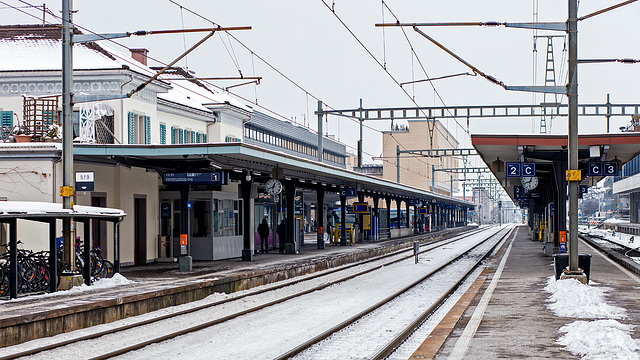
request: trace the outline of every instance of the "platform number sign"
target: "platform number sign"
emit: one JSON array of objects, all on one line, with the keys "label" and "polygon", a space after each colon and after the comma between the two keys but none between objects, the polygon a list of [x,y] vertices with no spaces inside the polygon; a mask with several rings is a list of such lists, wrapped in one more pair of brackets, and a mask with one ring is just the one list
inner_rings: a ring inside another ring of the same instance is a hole
[{"label": "platform number sign", "polygon": [[506,162],[506,177],[532,177],[536,176],[536,164],[534,163]]},{"label": "platform number sign", "polygon": [[588,175],[591,176],[602,176],[604,175],[604,171],[603,164],[602,162],[589,162],[588,165]]},{"label": "platform number sign", "polygon": [[611,161],[609,162],[588,162],[589,169],[588,174],[590,176],[618,176],[618,163],[615,161]]},{"label": "platform number sign", "polygon": [[604,162],[603,167],[605,176],[617,176],[618,174],[618,165],[617,161],[614,161],[610,162]]},{"label": "platform number sign", "polygon": [[515,200],[519,200],[525,198],[526,196],[525,192],[524,187],[520,186],[514,186],[514,196]]},{"label": "platform number sign", "polygon": [[536,168],[535,163],[522,163],[522,176],[525,177],[531,177],[536,176]]},{"label": "platform number sign", "polygon": [[521,163],[517,162],[507,162],[506,165],[506,177],[521,177],[522,175],[522,168]]}]

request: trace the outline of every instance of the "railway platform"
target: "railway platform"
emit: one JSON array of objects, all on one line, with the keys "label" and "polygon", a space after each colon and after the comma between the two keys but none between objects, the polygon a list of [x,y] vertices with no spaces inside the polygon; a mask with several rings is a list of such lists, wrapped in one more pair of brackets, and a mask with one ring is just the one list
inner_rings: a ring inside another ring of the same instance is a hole
[{"label": "railway platform", "polygon": [[316,241],[307,238],[300,254],[290,255],[279,254],[277,249],[265,254],[256,254],[251,262],[242,261],[240,258],[216,261],[195,261],[192,272],[179,272],[177,263],[155,263],[121,268],[122,282],[112,287],[93,286],[37,296],[26,296],[12,300],[0,301],[0,348],[43,337],[50,336],[143,314],[168,307],[202,299],[214,293],[231,293],[331,268],[388,253],[413,246],[413,241],[419,239],[423,241],[435,240],[476,226],[454,228],[400,239],[375,242],[356,243],[352,246],[333,246],[326,243],[324,249],[317,249]]},{"label": "railway platform", "polygon": [[[585,313],[583,319],[572,316],[558,316],[549,308],[551,292],[545,289],[554,273],[553,258],[544,255],[541,242],[531,240],[526,226],[519,226],[518,231],[512,242],[507,242],[501,249],[500,256],[494,257],[488,271],[476,281],[409,359],[575,359],[581,357],[570,352],[557,341],[564,334],[559,330],[564,326],[581,320],[592,322],[596,319]],[[605,306],[622,308],[624,315],[615,321],[633,326],[640,323],[640,300],[637,296],[637,290],[640,285],[640,278],[616,264],[591,246],[581,241],[579,245],[579,252],[592,254],[590,287],[603,290]],[[606,353],[606,346],[617,347],[621,339],[602,338],[603,334],[585,332],[583,340],[589,346],[583,346],[584,351],[599,344]],[[640,329],[635,328],[630,335],[637,345],[640,335]],[[628,349],[636,358],[640,356],[638,350]],[[594,299],[584,299],[580,302],[588,302]],[[575,303],[576,308],[584,304]],[[597,319],[606,319],[605,315]]]}]

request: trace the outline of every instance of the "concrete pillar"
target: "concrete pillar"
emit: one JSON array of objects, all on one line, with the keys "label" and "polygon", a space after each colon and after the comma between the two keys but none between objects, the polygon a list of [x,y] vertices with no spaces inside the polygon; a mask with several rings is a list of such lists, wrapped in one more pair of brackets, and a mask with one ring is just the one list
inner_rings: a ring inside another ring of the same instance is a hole
[{"label": "concrete pillar", "polygon": [[401,200],[398,198],[396,198],[397,217],[397,225],[398,229],[400,229],[402,225],[401,216]]},{"label": "concrete pillar", "polygon": [[252,243],[253,235],[251,217],[251,213],[253,209],[251,201],[252,178],[249,172],[244,171],[242,176],[241,185],[241,189],[243,204],[243,240],[242,261],[252,261],[253,255]]},{"label": "concrete pillar", "polygon": [[391,199],[392,198],[388,197],[383,198],[385,199],[386,207],[388,211],[387,212],[387,223],[389,227],[389,235],[391,238],[390,231],[390,224],[391,226],[390,219],[390,211]]},{"label": "concrete pillar", "polygon": [[[180,204],[181,209],[180,216],[181,216],[180,223],[180,231],[181,237],[186,237],[187,244],[180,246],[179,269],[180,272],[187,272],[192,271],[192,258],[190,254],[190,221],[188,204],[190,191],[190,185],[182,185],[180,188],[180,197],[181,195]],[[186,246],[186,249],[182,247]]]},{"label": "concrete pillar", "polygon": [[409,202],[406,198],[405,200],[406,212],[406,218],[405,223],[407,228],[410,228],[410,207]]},{"label": "concrete pillar", "polygon": [[325,189],[321,184],[317,184],[316,191],[317,197],[316,216],[316,220],[318,228],[316,229],[317,233],[317,249],[324,249],[324,233],[326,229],[323,225],[325,220],[324,209],[324,201]]},{"label": "concrete pillar", "polygon": [[295,253],[294,235],[295,227],[295,217],[294,213],[295,201],[295,195],[296,185],[293,180],[289,180],[285,182],[286,200],[286,205],[285,248],[285,253]]},{"label": "concrete pillar", "polygon": [[341,192],[340,196],[341,216],[340,242],[341,247],[342,246],[346,246],[347,244],[346,231],[346,195],[345,195]]}]

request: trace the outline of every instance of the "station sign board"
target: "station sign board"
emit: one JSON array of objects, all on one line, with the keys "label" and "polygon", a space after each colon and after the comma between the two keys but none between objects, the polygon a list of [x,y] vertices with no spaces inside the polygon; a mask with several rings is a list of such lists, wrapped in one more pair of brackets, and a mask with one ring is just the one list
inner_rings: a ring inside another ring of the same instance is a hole
[{"label": "station sign board", "polygon": [[217,185],[229,185],[229,174],[222,171],[218,171],[216,172],[168,172],[163,174],[163,184],[194,184]]},{"label": "station sign board", "polygon": [[536,163],[508,162],[506,164],[506,177],[531,177],[536,176]]},{"label": "station sign board", "polygon": [[617,176],[619,171],[618,167],[618,163],[617,161],[614,161],[610,162],[605,162],[603,163],[604,173],[605,176]]},{"label": "station sign board", "polygon": [[418,215],[419,214],[427,214],[427,208],[423,207],[419,208],[417,210]]},{"label": "station sign board", "polygon": [[364,202],[356,202],[354,203],[353,204],[353,212],[356,213],[368,213],[369,211],[369,207],[368,203]]}]

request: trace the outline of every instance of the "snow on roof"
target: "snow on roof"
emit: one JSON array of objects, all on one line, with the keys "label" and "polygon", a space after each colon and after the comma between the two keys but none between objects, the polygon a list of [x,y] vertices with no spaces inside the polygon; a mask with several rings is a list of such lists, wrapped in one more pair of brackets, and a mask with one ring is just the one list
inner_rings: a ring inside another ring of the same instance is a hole
[{"label": "snow on roof", "polygon": [[[12,55],[0,57],[0,71],[58,70],[62,69],[62,47],[60,26],[55,25],[10,25],[0,27],[0,53]],[[135,60],[128,54],[123,54],[121,49],[109,41],[102,41],[98,44],[92,42],[75,44],[73,52],[73,63],[74,69],[120,69],[125,66],[136,72],[150,76],[156,75],[157,71]],[[183,74],[175,72],[161,75],[162,80],[171,84],[172,88],[166,93],[158,94],[159,98],[207,112],[213,111],[206,107],[202,104],[229,104],[247,111],[252,111],[248,106],[212,86],[198,82],[198,84],[188,81],[171,81],[172,78],[185,78]]]},{"label": "snow on roof", "polygon": [[74,205],[72,209],[63,209],[63,205],[59,203],[37,202],[31,201],[0,201],[0,216],[22,215],[34,217],[39,216],[53,216],[60,215],[65,218],[65,215],[91,217],[98,217],[102,216],[109,217],[122,217],[127,215],[123,210],[110,208],[94,207],[90,206]]},{"label": "snow on roof", "polygon": [[[246,105],[232,97],[225,94],[211,85],[198,80],[186,71],[180,68],[171,69],[161,75],[159,78],[172,84],[172,89],[163,94],[158,94],[158,97],[168,101],[183,103],[190,102],[197,102],[200,106],[204,107],[202,104],[208,105],[225,104],[233,105],[246,111],[252,112],[252,108]],[[206,108],[209,111],[212,107]],[[182,79],[191,79],[190,81]]]},{"label": "snow on roof", "polygon": [[[0,69],[12,71],[23,70],[56,70],[62,68],[62,46],[60,38],[60,29],[51,27],[34,26],[24,28],[22,33],[18,35],[18,29],[4,27],[0,27],[0,54],[10,54],[10,56],[1,56],[0,61]],[[73,64],[75,69],[90,69],[119,67],[116,63],[103,52],[96,51],[82,44],[77,44],[74,48]],[[54,31],[58,32],[58,38],[53,37]]]}]

